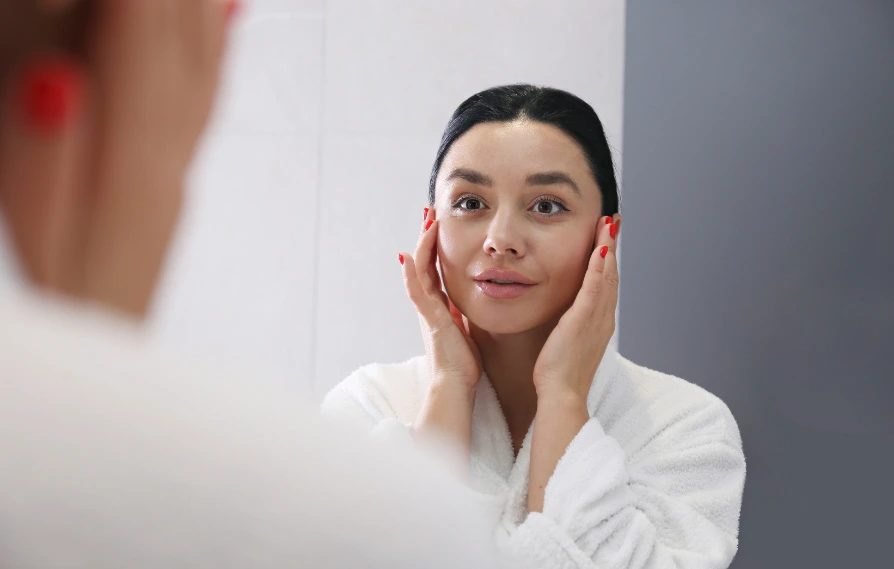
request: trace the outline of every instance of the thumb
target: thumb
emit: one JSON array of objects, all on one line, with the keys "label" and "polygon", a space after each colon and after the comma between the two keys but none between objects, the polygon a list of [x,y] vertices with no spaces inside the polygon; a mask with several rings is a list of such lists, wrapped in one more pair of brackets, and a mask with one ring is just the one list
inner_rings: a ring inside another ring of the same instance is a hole
[{"label": "thumb", "polygon": [[463,332],[468,333],[463,314],[459,310],[448,297],[448,305],[450,313],[453,319],[456,324]]}]

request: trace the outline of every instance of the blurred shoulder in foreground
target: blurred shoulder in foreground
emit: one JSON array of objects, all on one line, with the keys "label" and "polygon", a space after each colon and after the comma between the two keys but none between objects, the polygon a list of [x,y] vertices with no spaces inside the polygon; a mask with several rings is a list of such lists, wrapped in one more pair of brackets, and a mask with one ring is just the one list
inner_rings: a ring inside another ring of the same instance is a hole
[{"label": "blurred shoulder in foreground", "polygon": [[352,437],[318,421],[315,409],[295,394],[270,388],[261,379],[230,376],[172,359],[153,346],[136,327],[99,312],[19,291],[0,295],[0,445],[4,455],[0,476],[0,564],[4,569],[109,568],[283,568],[287,567],[452,568],[493,567],[490,536],[461,486],[453,484],[420,457]]}]

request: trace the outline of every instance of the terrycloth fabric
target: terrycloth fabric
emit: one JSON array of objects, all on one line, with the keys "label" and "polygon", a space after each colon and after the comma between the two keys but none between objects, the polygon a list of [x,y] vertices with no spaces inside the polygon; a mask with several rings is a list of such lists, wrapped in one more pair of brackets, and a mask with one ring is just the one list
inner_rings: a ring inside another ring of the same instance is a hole
[{"label": "terrycloth fabric", "polygon": [[[532,567],[547,569],[671,569],[721,569],[729,566],[737,550],[738,525],[745,475],[745,462],[738,427],[726,405],[712,394],[686,381],[637,366],[610,349],[597,372],[587,401],[591,418],[568,447],[546,488],[543,513],[526,513],[532,426],[516,459],[502,410],[486,375],[479,382],[473,414],[470,479],[483,504],[488,504],[497,542],[505,553],[529,561]],[[323,415],[384,436],[411,439],[405,434],[421,408],[428,386],[426,358],[420,357],[401,364],[364,366],[328,394],[322,406]]]},{"label": "terrycloth fabric", "polygon": [[272,388],[254,373],[241,375],[190,364],[147,344],[139,329],[109,315],[24,292],[0,295],[0,565],[5,569],[252,569],[333,568],[425,569],[494,569],[493,546],[469,493],[411,453],[372,448],[364,437],[351,437],[325,426],[314,407],[295,395]]}]

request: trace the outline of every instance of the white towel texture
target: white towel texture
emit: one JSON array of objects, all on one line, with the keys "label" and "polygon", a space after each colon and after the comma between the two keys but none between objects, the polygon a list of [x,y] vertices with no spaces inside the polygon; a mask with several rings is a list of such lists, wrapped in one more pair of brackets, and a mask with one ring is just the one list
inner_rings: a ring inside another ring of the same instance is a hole
[{"label": "white towel texture", "polygon": [[[516,458],[500,405],[486,375],[479,381],[473,417],[469,484],[483,506],[488,508],[496,542],[507,557],[524,560],[532,567],[547,569],[726,569],[737,551],[739,518],[745,477],[745,461],[738,427],[726,404],[703,389],[684,380],[635,365],[610,348],[597,372],[587,401],[591,418],[568,447],[547,486],[543,513],[527,513],[527,502],[532,426]],[[325,399],[321,410],[327,418],[412,445],[408,430],[422,406],[428,384],[426,359],[422,356],[401,364],[364,366],[335,388]]]}]

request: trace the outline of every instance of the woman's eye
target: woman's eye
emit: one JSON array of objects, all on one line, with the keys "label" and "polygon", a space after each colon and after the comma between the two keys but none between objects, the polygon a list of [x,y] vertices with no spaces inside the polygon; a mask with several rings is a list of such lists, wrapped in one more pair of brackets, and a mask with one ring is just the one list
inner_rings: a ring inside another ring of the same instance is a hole
[{"label": "woman's eye", "polygon": [[467,198],[460,203],[460,205],[463,209],[470,210],[476,210],[481,209],[482,205],[479,199],[471,198]]},{"label": "woman's eye", "polygon": [[535,205],[535,209],[538,213],[546,215],[553,215],[559,213],[563,211],[568,211],[562,205],[556,202],[547,200],[544,200],[539,202]]}]

